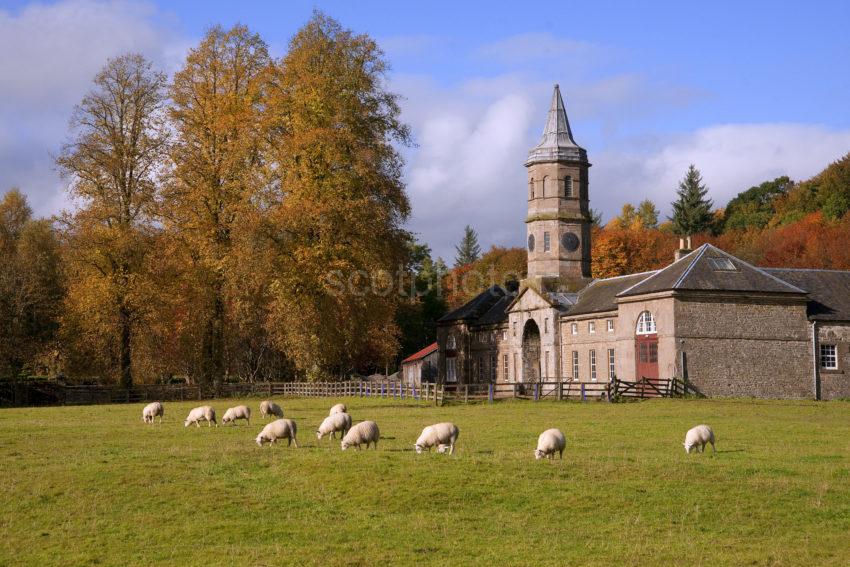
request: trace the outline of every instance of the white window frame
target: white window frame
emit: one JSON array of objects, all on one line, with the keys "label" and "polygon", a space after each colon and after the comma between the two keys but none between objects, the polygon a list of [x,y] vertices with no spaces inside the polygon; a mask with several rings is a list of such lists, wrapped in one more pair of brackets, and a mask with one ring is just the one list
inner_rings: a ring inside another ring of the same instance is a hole
[{"label": "white window frame", "polygon": [[503,330],[502,333],[502,339],[503,341],[507,340],[508,336],[508,332],[507,330]]},{"label": "white window frame", "polygon": [[609,347],[608,352],[608,362],[609,370],[608,368],[609,380],[613,380],[616,374],[615,359],[615,349]]},{"label": "white window frame", "polygon": [[594,348],[589,351],[590,365],[590,380],[594,382],[597,381],[596,352]]},{"label": "white window frame", "polygon": [[821,344],[819,351],[820,368],[824,370],[838,370],[838,358],[837,345],[831,344]]},{"label": "white window frame", "polygon": [[504,381],[507,382],[509,381],[509,359],[508,354],[503,354],[503,363]]},{"label": "white window frame", "polygon": [[571,323],[571,334],[573,335],[577,335],[578,333],[578,327],[577,323]]},{"label": "white window frame", "polygon": [[543,235],[543,251],[548,253],[551,249],[551,244],[550,233],[548,232],[544,232]]},{"label": "white window frame", "polygon": [[595,322],[591,321],[589,322],[588,323],[588,332],[591,334],[595,334],[596,330],[595,329]]},{"label": "white window frame", "polygon": [[607,319],[607,331],[610,332],[614,332],[614,323],[613,319],[609,319],[608,321]]},{"label": "white window frame", "polygon": [[579,381],[579,355],[578,351],[572,351],[572,376],[574,381]]},{"label": "white window frame", "polygon": [[450,334],[447,339],[446,348],[452,350],[456,349],[456,339],[454,335]]},{"label": "white window frame", "polygon": [[647,310],[640,313],[636,326],[636,335],[642,335],[657,334],[657,328],[655,319],[651,312]]},{"label": "white window frame", "polygon": [[456,357],[450,357],[446,359],[446,383],[453,383],[457,382],[457,376]]}]

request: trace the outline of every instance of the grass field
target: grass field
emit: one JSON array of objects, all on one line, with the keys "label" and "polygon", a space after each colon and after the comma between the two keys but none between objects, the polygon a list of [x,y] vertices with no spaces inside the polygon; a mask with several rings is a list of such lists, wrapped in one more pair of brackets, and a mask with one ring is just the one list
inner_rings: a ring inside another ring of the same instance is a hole
[{"label": "grass field", "polygon": [[[146,427],[140,419],[142,405],[128,405],[0,410],[0,565],[379,565],[383,564],[502,565],[626,564],[631,565],[850,565],[850,403],[676,400],[621,404],[510,401],[489,405],[433,407],[392,400],[345,399],[354,420],[374,419],[383,433],[378,451],[340,451],[338,441],[318,444],[313,432],[335,399],[278,400],[298,425],[302,448],[258,447],[253,441],[263,422],[257,415],[250,426],[183,428],[182,420],[194,403],[167,403],[165,424]],[[456,455],[414,454],[412,445],[424,425],[447,419],[461,429]],[[534,461],[535,437],[547,427],[560,427],[568,437],[563,462]],[[686,429],[704,421],[714,427],[719,453],[686,455],[681,445]],[[235,400],[210,401],[220,416]],[[245,400],[257,414],[258,400]]]}]

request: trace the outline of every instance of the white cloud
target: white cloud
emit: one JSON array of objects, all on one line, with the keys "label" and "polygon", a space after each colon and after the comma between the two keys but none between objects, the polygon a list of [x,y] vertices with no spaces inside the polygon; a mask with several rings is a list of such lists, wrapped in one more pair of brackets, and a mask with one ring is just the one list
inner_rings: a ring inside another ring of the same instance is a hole
[{"label": "white cloud", "polygon": [[597,45],[588,42],[567,38],[560,38],[546,32],[516,35],[481,46],[477,51],[476,55],[481,58],[493,60],[505,64],[520,64],[540,60],[562,59],[566,58],[586,64],[597,63],[608,55],[608,51]]},{"label": "white cloud", "polygon": [[130,51],[141,52],[166,69],[178,58],[173,24],[150,3],[126,1],[66,0],[53,4],[32,3],[17,11],[0,10],[0,77],[0,131],[7,135],[0,137],[0,192],[16,184],[28,195],[37,214],[52,214],[65,205],[61,184],[54,170],[52,156],[57,153],[66,135],[66,127],[73,107],[90,87],[92,79],[108,58]]},{"label": "white cloud", "polygon": [[[631,148],[616,148],[590,156],[594,163],[591,191],[593,206],[604,209],[607,217],[617,213],[620,206],[627,201],[635,203],[644,198],[651,198],[666,215],[675,190],[691,162],[701,171],[716,207],[722,207],[738,193],[762,182],[784,175],[796,180],[807,179],[850,151],[850,131],[835,130],[819,125],[797,124],[727,124],[702,128],[650,146],[635,143]],[[639,146],[649,149],[635,151]]]}]

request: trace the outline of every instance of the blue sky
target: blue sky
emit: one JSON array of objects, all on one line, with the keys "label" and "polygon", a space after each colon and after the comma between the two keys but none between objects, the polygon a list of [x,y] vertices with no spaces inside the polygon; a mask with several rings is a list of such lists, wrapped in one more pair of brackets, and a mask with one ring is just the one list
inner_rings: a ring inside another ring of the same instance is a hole
[{"label": "blue sky", "polygon": [[0,190],[20,185],[40,214],[52,214],[69,205],[49,159],[64,140],[69,113],[107,57],[128,50],[142,51],[169,71],[179,67],[183,56],[210,24],[244,23],[262,35],[276,55],[284,54],[288,40],[317,7],[356,31],[371,34],[383,47],[392,67],[388,87],[404,95],[403,116],[412,126],[418,146],[405,150],[406,179],[414,213],[408,226],[448,260],[465,224],[476,227],[485,246],[522,244],[525,185],[524,156],[540,134],[553,82],[560,83],[577,141],[587,149],[591,160],[591,205],[610,219],[624,202],[651,198],[666,212],[678,179],[691,161],[701,169],[718,206],[749,185],[783,174],[804,180],[850,150],[850,35],[845,32],[850,10],[849,2],[653,2],[582,2],[536,3],[537,11],[514,2],[167,2],[66,0],[46,3],[0,2],[0,134]]}]

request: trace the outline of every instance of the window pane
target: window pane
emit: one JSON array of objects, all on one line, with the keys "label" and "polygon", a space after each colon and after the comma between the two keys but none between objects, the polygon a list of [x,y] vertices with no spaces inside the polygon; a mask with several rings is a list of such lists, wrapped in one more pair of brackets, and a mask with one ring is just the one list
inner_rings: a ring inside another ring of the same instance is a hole
[{"label": "window pane", "polygon": [[653,363],[658,361],[657,360],[657,344],[652,342],[649,346],[649,362]]}]

